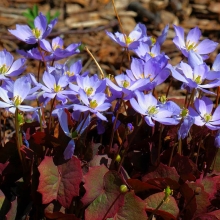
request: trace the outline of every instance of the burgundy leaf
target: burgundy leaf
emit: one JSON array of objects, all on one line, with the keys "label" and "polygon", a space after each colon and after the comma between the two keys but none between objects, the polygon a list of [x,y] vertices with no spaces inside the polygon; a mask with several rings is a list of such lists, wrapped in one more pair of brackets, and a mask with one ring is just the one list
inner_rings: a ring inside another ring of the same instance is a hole
[{"label": "burgundy leaf", "polygon": [[80,162],[76,157],[72,157],[68,162],[62,165],[55,166],[52,157],[45,157],[45,158],[38,167],[40,174],[38,190],[42,195],[43,203],[44,204],[48,203],[57,198],[63,207],[68,208],[71,202],[73,197],[79,195],[79,185],[82,180],[82,172]]},{"label": "burgundy leaf", "polygon": [[138,193],[151,190],[161,190],[160,187],[155,186],[148,183],[143,182],[137,179],[128,179],[127,182],[132,188],[135,192],[136,193]]},{"label": "burgundy leaf", "polygon": [[[176,219],[179,213],[179,209],[177,205],[176,201],[173,196],[169,196],[163,203],[155,213],[163,217],[163,219]],[[154,194],[145,199],[146,205],[146,210],[151,212],[155,210],[161,202],[162,200],[163,202],[165,194],[164,192],[161,192]]]},{"label": "burgundy leaf", "polygon": [[84,180],[85,182],[84,187],[86,190],[86,192],[84,196],[81,201],[82,201],[84,205],[86,205],[90,203],[96,198],[98,197],[101,192],[102,194],[103,188],[103,180],[104,176],[108,171],[108,169],[103,165],[95,167],[93,167],[89,168],[89,172],[85,175]]},{"label": "burgundy leaf", "polygon": [[148,179],[161,178],[165,178],[167,177],[178,182],[179,178],[179,176],[175,168],[174,167],[170,167],[161,163],[160,163],[158,167],[154,171],[147,174],[142,177],[142,179],[145,183]]},{"label": "burgundy leaf", "polygon": [[120,208],[116,215],[114,216],[114,220],[131,220],[138,219],[143,220],[147,219],[147,215],[145,210],[146,210],[144,201],[135,195],[133,191],[126,193],[124,197],[124,205],[120,207]]},{"label": "burgundy leaf", "polygon": [[55,212],[53,213],[45,213],[45,217],[49,219],[58,220],[79,220],[79,218],[78,218],[73,214],[65,214],[61,212]]},{"label": "burgundy leaf", "polygon": [[[88,220],[100,220],[108,218],[113,217],[123,205],[124,203],[124,196],[125,195],[120,192],[120,187],[123,183],[120,176],[117,172],[113,171],[110,171],[105,174],[104,179],[103,186],[102,184],[102,189],[99,194],[97,198],[89,205],[85,212],[85,219]],[[96,186],[93,187],[96,188]]]},{"label": "burgundy leaf", "polygon": [[11,207],[9,211],[6,216],[6,219],[9,220],[15,220],[17,212],[17,198],[12,202],[11,203]]}]

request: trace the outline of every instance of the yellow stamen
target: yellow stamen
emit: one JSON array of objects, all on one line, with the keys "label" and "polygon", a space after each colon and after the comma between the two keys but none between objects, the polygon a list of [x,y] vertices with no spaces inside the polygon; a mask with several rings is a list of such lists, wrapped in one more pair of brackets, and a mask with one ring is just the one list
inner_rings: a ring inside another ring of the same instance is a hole
[{"label": "yellow stamen", "polygon": [[37,38],[39,38],[41,34],[41,31],[37,28],[36,28],[32,29],[32,31],[33,35]]},{"label": "yellow stamen", "polygon": [[62,87],[59,85],[54,84],[54,92],[56,92],[56,93],[62,90]]},{"label": "yellow stamen", "polygon": [[92,87],[88,87],[90,88],[86,88],[85,91],[87,95],[87,96],[91,96],[94,90]]},{"label": "yellow stamen", "polygon": [[0,68],[0,74],[5,74],[8,70],[8,66],[7,68],[6,64],[3,64]]},{"label": "yellow stamen", "polygon": [[99,105],[98,104],[96,100],[91,100],[90,103],[90,107],[94,109],[95,108]]},{"label": "yellow stamen", "polygon": [[12,101],[13,99],[14,104],[16,107],[21,104],[22,101],[20,96],[17,96],[13,97]]}]

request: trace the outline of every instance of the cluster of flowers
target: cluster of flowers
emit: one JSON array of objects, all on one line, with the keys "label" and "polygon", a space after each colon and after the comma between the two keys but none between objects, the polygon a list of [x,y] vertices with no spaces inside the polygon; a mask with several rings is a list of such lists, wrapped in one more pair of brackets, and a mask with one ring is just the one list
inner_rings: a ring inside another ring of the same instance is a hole
[{"label": "cluster of flowers", "polygon": [[[220,107],[218,106],[213,113],[213,102],[206,96],[201,97],[201,94],[215,95],[216,94],[206,89],[220,86],[220,55],[217,56],[211,68],[203,61],[208,58],[208,54],[214,51],[218,44],[210,40],[206,39],[200,42],[201,32],[197,27],[191,30],[185,40],[183,27],[174,26],[176,35],[172,42],[180,49],[185,57],[187,62],[182,62],[175,67],[169,64],[169,57],[161,51],[161,45],[165,41],[169,27],[166,26],[161,35],[156,40],[145,33],[147,33],[145,25],[138,24],[129,36],[118,32],[114,34],[106,32],[110,38],[127,50],[133,51],[138,58],[132,58],[131,63],[131,67],[126,72],[112,78],[99,78],[97,74],[90,76],[88,72],[82,73],[82,62],[78,61],[70,65],[67,63],[63,64],[55,63],[54,62],[70,56],[79,52],[79,44],[72,44],[65,48],[63,46],[63,40],[59,37],[54,38],[51,43],[45,39],[49,35],[57,21],[56,19],[52,21],[48,25],[44,15],[40,14],[34,21],[35,27],[32,31],[28,25],[17,25],[15,30],[9,30],[11,34],[28,44],[37,44],[37,47],[26,52],[21,50],[17,52],[25,57],[17,60],[13,62],[13,56],[5,50],[0,52],[0,78],[1,82],[0,93],[0,108],[5,108],[12,113],[15,113],[16,109],[27,112],[35,112],[32,116],[39,120],[40,115],[36,112],[38,108],[22,105],[22,102],[26,100],[37,100],[42,106],[46,106],[50,100],[57,100],[57,104],[52,114],[57,115],[64,132],[70,137],[74,137],[67,127],[67,118],[64,109],[73,109],[72,118],[77,121],[81,112],[88,112],[88,114],[94,114],[99,118],[98,122],[103,121],[107,121],[106,114],[113,114],[118,109],[107,111],[112,105],[112,101],[117,100],[129,101],[134,110],[142,115],[149,126],[155,126],[155,120],[165,125],[179,125],[178,137],[181,139],[186,138],[192,125],[205,126],[212,130],[216,130],[220,129]],[[182,88],[191,93],[193,106],[190,102],[184,108],[180,108],[174,101],[167,101],[167,97],[163,96],[158,100],[154,97],[153,92],[156,86],[164,82],[170,75],[183,83]],[[43,74],[43,84],[36,80],[34,74],[30,73],[13,81],[11,77],[19,76],[25,69],[25,58],[29,58],[38,60],[46,64],[46,70]],[[74,150],[74,141],[72,140],[69,144],[65,153],[65,158],[70,158]],[[217,146],[219,146],[218,136],[216,136]],[[88,120],[82,124],[90,124]],[[101,127],[99,133],[104,132]]]}]

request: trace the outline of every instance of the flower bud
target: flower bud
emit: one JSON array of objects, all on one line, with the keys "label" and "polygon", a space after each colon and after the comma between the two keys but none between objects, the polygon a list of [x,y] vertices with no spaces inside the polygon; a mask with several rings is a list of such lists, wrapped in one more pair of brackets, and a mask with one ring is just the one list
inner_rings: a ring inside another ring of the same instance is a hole
[{"label": "flower bud", "polygon": [[120,191],[121,193],[125,193],[129,191],[129,190],[127,186],[123,184],[123,185],[120,186]]},{"label": "flower bud", "polygon": [[121,160],[121,156],[118,154],[116,157],[115,161],[119,163]]}]

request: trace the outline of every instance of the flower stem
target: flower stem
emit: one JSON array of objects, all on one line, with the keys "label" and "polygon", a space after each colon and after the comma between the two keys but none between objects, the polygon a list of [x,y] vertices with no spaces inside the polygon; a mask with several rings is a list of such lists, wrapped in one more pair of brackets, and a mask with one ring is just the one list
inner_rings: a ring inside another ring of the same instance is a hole
[{"label": "flower stem", "polygon": [[151,220],[152,219],[154,215],[157,211],[163,204],[166,200],[167,198],[166,194],[163,199],[156,208],[156,209],[152,211],[151,215],[149,216],[148,220]]},{"label": "flower stem", "polygon": [[56,99],[56,95],[53,99],[51,104],[50,115],[48,129],[50,133],[51,125],[52,117],[52,113],[54,105]]},{"label": "flower stem", "polygon": [[158,160],[158,165],[160,162],[160,154],[162,146],[162,134],[164,127],[161,123],[160,126],[159,140],[158,154],[157,162]]},{"label": "flower stem", "polygon": [[190,105],[191,104],[193,103],[193,101],[195,93],[195,89],[193,89],[190,96],[189,101],[187,105],[187,109]]},{"label": "flower stem", "polygon": [[23,160],[22,155],[20,150],[21,146],[20,139],[20,131],[18,117],[19,112],[18,114],[18,108],[16,108],[15,115],[15,123],[16,139],[16,143],[19,156],[20,159],[23,166]]},{"label": "flower stem", "polygon": [[112,2],[114,9],[115,14],[119,23],[120,28],[124,37],[125,42],[126,46],[126,50],[128,55],[128,59],[130,63],[130,54],[128,48],[128,46],[126,38],[125,31],[124,30],[118,14],[117,11],[114,0],[112,0]]},{"label": "flower stem", "polygon": [[144,121],[143,118],[143,116],[142,116],[140,121],[138,125],[137,124],[137,128],[133,131],[133,136],[132,136],[126,149],[125,150],[125,151],[119,164],[119,165],[117,170],[118,174],[124,161],[124,159],[133,141],[135,137],[142,125]]},{"label": "flower stem", "polygon": [[82,124],[78,132],[79,135],[81,131],[90,113],[89,110],[87,114],[88,115],[86,115]]},{"label": "flower stem", "polygon": [[218,106],[220,94],[220,86],[218,86],[217,92],[216,105],[216,109]]},{"label": "flower stem", "polygon": [[202,138],[201,137],[199,144],[196,158],[196,164],[198,167],[198,159],[199,155],[202,142]]},{"label": "flower stem", "polygon": [[105,78],[104,77],[104,73],[102,69],[97,61],[93,55],[90,51],[86,45],[85,47],[84,47],[87,52],[91,57],[94,61],[100,71],[101,75],[101,79]]}]

